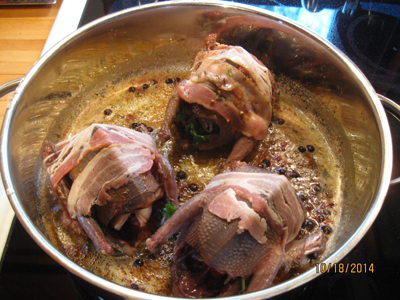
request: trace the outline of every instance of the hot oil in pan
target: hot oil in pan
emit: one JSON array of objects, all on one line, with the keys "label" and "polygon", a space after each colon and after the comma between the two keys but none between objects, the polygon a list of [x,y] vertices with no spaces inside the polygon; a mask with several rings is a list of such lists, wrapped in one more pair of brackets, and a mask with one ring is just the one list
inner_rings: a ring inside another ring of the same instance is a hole
[{"label": "hot oil in pan", "polygon": [[[321,116],[329,116],[329,111],[324,112],[324,107],[315,96],[299,85],[282,76],[277,79],[281,94],[274,105],[273,119],[269,128],[269,135],[260,143],[245,160],[250,164],[262,167],[288,177],[303,201],[307,212],[306,218],[298,238],[304,238],[319,227],[323,228],[328,238],[328,246],[335,233],[336,224],[339,220],[343,186],[343,159],[338,148],[341,131],[331,129],[341,127],[333,119],[326,123]],[[129,127],[137,123],[143,123],[149,128],[161,151],[170,161],[176,173],[182,170],[186,174],[185,178],[177,179],[181,204],[202,190],[212,177],[216,175],[220,167],[230,151],[229,147],[215,151],[194,151],[190,149],[182,151],[173,138],[163,146],[157,139],[157,132],[162,122],[166,106],[179,80],[189,77],[188,68],[180,71],[155,71],[134,76],[127,76],[117,81],[102,83],[103,87],[90,94],[90,99],[83,97],[81,101],[85,102],[78,111],[74,111],[71,123],[64,127],[58,139],[63,140],[85,128],[93,122],[112,124]],[[49,187],[44,183],[38,207],[42,215],[42,221],[48,232],[50,240],[56,245],[72,260],[84,268],[106,279],[128,287],[162,295],[171,295],[171,275],[169,269],[172,264],[172,254],[175,239],[170,239],[157,254],[153,255],[146,250],[144,244],[138,245],[138,252],[132,256],[105,257],[97,253],[89,240],[67,231],[62,224],[60,207],[57,200],[48,193]],[[310,262],[316,257],[309,257],[307,263],[292,271],[290,277],[311,267]],[[275,283],[288,278],[281,278],[278,273]],[[151,230],[143,234],[142,239],[151,234]],[[329,123],[329,129],[323,124]]]}]

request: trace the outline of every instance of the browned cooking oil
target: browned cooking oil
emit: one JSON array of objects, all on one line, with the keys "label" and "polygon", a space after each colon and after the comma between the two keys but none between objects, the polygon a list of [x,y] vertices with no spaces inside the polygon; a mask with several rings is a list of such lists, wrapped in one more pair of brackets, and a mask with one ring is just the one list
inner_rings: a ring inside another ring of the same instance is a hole
[{"label": "browned cooking oil", "polygon": [[[329,237],[334,234],[340,211],[340,202],[342,195],[342,165],[340,153],[332,143],[336,137],[327,136],[326,130],[322,130],[318,120],[313,114],[313,109],[307,106],[299,107],[292,98],[294,92],[285,78],[278,78],[280,96],[274,104],[273,117],[267,137],[258,143],[254,150],[246,159],[249,164],[262,167],[288,177],[304,203],[307,213],[306,218],[298,238],[304,238],[320,226]],[[122,80],[115,84],[107,85],[100,93],[94,93],[75,117],[72,125],[66,126],[59,139],[63,140],[82,130],[94,122],[112,124],[128,127],[143,123],[152,130],[151,134],[156,141],[161,153],[168,158],[177,176],[180,203],[183,203],[201,191],[218,171],[230,152],[230,145],[214,151],[196,151],[192,149],[182,150],[173,138],[163,145],[157,140],[157,133],[163,120],[165,108],[179,80],[188,77],[188,72],[169,74],[160,72]],[[50,239],[72,260],[94,274],[127,287],[161,295],[171,295],[171,277],[170,270],[174,242],[173,238],[166,242],[157,254],[150,254],[143,244],[139,245],[137,254],[129,256],[106,257],[95,251],[91,241],[70,232],[62,225],[61,210],[56,199],[45,192],[37,206],[42,213],[42,221],[48,229]],[[302,97],[308,97],[306,92]],[[49,185],[44,185],[47,190]]]}]

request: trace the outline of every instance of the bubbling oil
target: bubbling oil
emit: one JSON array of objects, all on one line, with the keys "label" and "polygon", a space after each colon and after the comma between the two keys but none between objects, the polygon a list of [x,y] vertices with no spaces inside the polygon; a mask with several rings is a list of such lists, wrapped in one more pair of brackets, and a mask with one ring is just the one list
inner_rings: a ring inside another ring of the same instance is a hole
[{"label": "bubbling oil", "polygon": [[[261,167],[288,177],[306,207],[306,220],[297,238],[304,238],[321,226],[329,240],[335,233],[335,228],[339,220],[343,186],[343,160],[337,148],[337,141],[340,137],[329,135],[329,130],[322,126],[319,118],[314,115],[312,104],[307,97],[312,97],[308,92],[298,93],[298,84],[288,84],[288,79],[280,76],[277,81],[281,93],[273,106],[273,117],[267,137],[258,143],[246,160],[248,164]],[[74,113],[74,118],[68,126],[64,126],[59,136],[60,141],[80,132],[92,123],[102,123],[130,127],[143,123],[149,128],[162,155],[168,158],[175,172],[184,172],[185,176],[177,179],[180,203],[184,203],[200,192],[217,173],[232,149],[226,146],[216,150],[200,151],[193,149],[182,150],[173,136],[166,144],[161,144],[157,137],[157,133],[162,124],[167,104],[176,87],[177,82],[189,76],[188,71],[169,73],[159,72],[121,80],[114,84],[106,84],[101,91],[92,93],[90,97],[83,97],[81,109]],[[158,253],[152,255],[145,247],[144,240],[139,244],[137,253],[133,255],[104,256],[96,251],[91,241],[68,230],[62,223],[62,210],[56,198],[51,194],[44,170],[42,168],[42,187],[38,208],[41,213],[43,223],[52,242],[73,261],[87,270],[101,277],[127,287],[161,295],[172,296],[171,288],[172,282],[170,270],[175,239],[171,238],[163,245]],[[301,95],[300,99],[294,100],[295,95]],[[302,101],[308,101],[306,105],[298,104]],[[289,279],[278,277],[279,281]]]}]

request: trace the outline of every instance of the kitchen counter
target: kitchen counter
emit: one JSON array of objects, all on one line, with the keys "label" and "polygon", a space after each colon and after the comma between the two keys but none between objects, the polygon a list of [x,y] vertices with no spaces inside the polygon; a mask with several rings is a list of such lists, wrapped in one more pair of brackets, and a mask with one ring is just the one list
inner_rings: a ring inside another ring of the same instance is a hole
[{"label": "kitchen counter", "polygon": [[[69,1],[58,0],[56,4],[52,5],[34,5],[4,6],[0,5],[0,86],[14,79],[24,77],[41,55],[63,38],[78,28],[82,13],[86,5],[87,0],[67,0]],[[8,201],[2,183],[0,185],[0,268],[7,239],[12,222],[14,218],[14,213]],[[0,126],[1,126],[8,104],[13,94],[11,93],[0,99]]]},{"label": "kitchen counter", "polygon": [[[40,57],[63,1],[59,0],[54,5],[26,5],[0,6],[0,85],[17,78],[23,77]],[[8,103],[12,95],[10,94],[0,99],[0,125],[1,125]]]}]

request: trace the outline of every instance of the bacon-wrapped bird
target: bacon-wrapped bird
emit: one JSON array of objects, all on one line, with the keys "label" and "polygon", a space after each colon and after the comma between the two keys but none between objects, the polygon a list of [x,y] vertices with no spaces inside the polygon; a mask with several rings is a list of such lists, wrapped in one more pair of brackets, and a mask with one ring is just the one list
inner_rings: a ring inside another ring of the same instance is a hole
[{"label": "bacon-wrapped bird", "polygon": [[215,34],[211,34],[205,40],[205,50],[197,53],[190,78],[180,82],[170,100],[166,110],[164,122],[159,133],[160,140],[164,142],[171,137],[171,126],[174,124],[184,145],[193,145],[202,150],[212,149],[226,144],[236,142],[227,161],[242,160],[253,148],[257,140],[261,140],[266,136],[272,115],[272,102],[276,95],[276,84],[270,71],[254,56],[241,47],[237,46],[230,46],[217,43]]},{"label": "bacon-wrapped bird", "polygon": [[93,124],[86,129],[64,141],[54,144],[48,141],[45,142],[42,155],[52,188],[64,209],[66,224],[77,232],[86,233],[100,252],[106,255],[113,255],[115,247],[124,252],[129,252],[130,247],[122,241],[115,242],[111,237],[106,236],[102,228],[108,227],[118,231],[131,216],[135,217],[135,223],[140,227],[144,226],[150,217],[153,202],[165,196],[177,206],[177,189],[173,171],[168,161],[159,153],[153,140],[149,134],[113,125]]},{"label": "bacon-wrapped bird", "polygon": [[[305,217],[305,212],[302,204],[293,187],[285,176],[242,163],[229,172],[216,175],[202,192],[181,206],[169,220],[146,242],[149,250],[153,251],[169,237],[180,230],[174,251],[174,266],[172,270],[175,296],[195,298],[203,297],[227,296],[240,292],[241,280],[247,281],[246,292],[253,292],[270,286],[281,267],[291,267],[294,261],[298,261],[306,255],[321,250],[324,244],[324,235],[321,229],[301,241],[296,239]],[[232,284],[227,284],[230,279]]]}]

